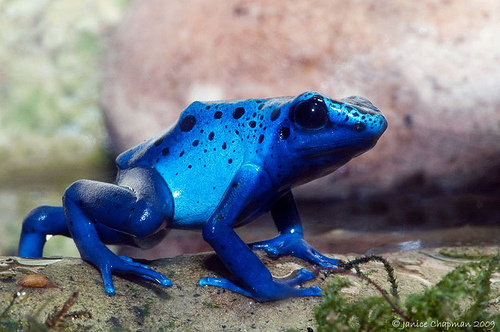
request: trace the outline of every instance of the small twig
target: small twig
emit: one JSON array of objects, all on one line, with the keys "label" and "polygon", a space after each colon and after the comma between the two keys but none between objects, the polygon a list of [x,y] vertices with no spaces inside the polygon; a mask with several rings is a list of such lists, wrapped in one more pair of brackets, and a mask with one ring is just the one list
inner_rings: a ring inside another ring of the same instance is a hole
[{"label": "small twig", "polygon": [[386,271],[388,275],[388,280],[391,285],[391,294],[397,301],[399,298],[397,287],[397,283],[394,274],[394,270],[393,268],[386,259],[380,256],[374,255],[360,257],[346,263],[342,262],[339,263],[338,266],[343,269],[348,270],[355,269],[357,274],[362,275],[358,265],[367,263],[373,261],[381,262],[383,264]]},{"label": "small twig", "polygon": [[78,292],[74,292],[66,301],[61,309],[52,317],[47,317],[45,324],[48,327],[53,327],[57,325],[60,321],[61,319],[74,304],[77,300],[79,294]]},{"label": "small twig", "polygon": [[26,294],[26,292],[22,290],[20,291],[18,291],[13,295],[11,300],[9,304],[5,309],[0,315],[0,318],[6,317],[8,312],[14,304],[15,300],[19,297],[27,295]]},{"label": "small twig", "polygon": [[318,270],[326,270],[332,272],[333,274],[337,274],[348,275],[356,277],[368,282],[370,284],[377,290],[391,307],[394,312],[398,315],[404,320],[412,325],[412,321],[391,301],[386,291],[382,289],[379,285],[365,275],[352,272],[353,271],[331,268],[322,267]]},{"label": "small twig", "polygon": [[67,318],[75,319],[82,318],[92,318],[92,314],[87,310],[82,310],[75,312],[66,314],[64,317]]}]

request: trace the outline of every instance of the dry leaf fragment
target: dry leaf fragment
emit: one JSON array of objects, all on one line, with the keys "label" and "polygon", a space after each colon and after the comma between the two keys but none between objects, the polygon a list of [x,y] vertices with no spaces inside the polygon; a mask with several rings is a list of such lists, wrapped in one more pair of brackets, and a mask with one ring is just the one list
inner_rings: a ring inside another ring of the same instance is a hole
[{"label": "dry leaf fragment", "polygon": [[20,279],[17,283],[19,285],[23,287],[34,288],[57,288],[58,286],[48,278],[46,276],[39,274],[29,274]]}]

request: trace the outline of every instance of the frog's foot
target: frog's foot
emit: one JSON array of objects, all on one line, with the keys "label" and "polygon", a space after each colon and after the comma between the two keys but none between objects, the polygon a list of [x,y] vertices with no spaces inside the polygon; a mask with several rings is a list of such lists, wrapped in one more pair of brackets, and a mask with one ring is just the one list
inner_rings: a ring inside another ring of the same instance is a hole
[{"label": "frog's foot", "polygon": [[205,277],[201,279],[200,279],[198,283],[201,286],[213,286],[223,288],[243,295],[248,297],[252,297],[251,293],[245,290],[229,280],[224,278]]},{"label": "frog's foot", "polygon": [[294,278],[283,281],[274,281],[265,285],[259,285],[259,287],[250,287],[250,290],[246,290],[228,279],[208,277],[202,278],[199,282],[199,286],[214,286],[226,289],[256,300],[262,302],[282,299],[290,297],[318,296],[322,296],[320,287],[315,286],[304,288],[295,288],[294,286],[299,285],[308,280],[314,278],[314,274],[302,268]]},{"label": "frog's foot", "polygon": [[[118,256],[118,257],[131,265],[138,267],[138,268],[147,269],[151,271],[156,272],[153,270],[149,267],[143,264],[138,263],[133,261],[133,259],[129,257],[125,256]],[[158,282],[158,280],[150,277],[151,276],[145,275],[141,275],[142,278],[149,280],[153,282]],[[165,284],[160,283],[160,285],[167,287],[168,287],[172,286],[172,282],[167,278],[168,282],[169,283]],[[161,274],[162,276],[164,275],[162,274]]]},{"label": "frog's foot", "polygon": [[109,295],[115,295],[115,290],[112,279],[112,272],[134,274],[147,280],[152,281],[162,286],[167,287],[172,286],[172,282],[167,277],[160,273],[153,270],[147,266],[133,261],[131,258],[124,256],[114,256],[106,263],[96,264],[101,272],[105,288],[105,292]]},{"label": "frog's foot", "polygon": [[293,287],[294,286],[300,285],[305,282],[315,278],[315,277],[314,273],[304,268],[303,268],[299,270],[298,270],[296,275],[292,278],[284,280],[282,281],[286,284]]},{"label": "frog's foot", "polygon": [[286,255],[290,255],[320,266],[331,268],[337,268],[339,261],[338,259],[330,258],[320,253],[316,250],[303,239],[301,235],[286,233],[288,234],[281,234],[275,238],[268,240],[248,244],[252,250],[260,250],[265,251],[268,256],[275,258]]}]

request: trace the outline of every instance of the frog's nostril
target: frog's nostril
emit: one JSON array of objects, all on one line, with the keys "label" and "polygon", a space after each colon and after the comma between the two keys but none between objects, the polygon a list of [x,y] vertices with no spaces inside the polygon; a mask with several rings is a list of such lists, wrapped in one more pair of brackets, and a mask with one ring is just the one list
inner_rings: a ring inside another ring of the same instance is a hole
[{"label": "frog's nostril", "polygon": [[365,124],[359,121],[354,125],[353,129],[357,132],[363,132],[361,131],[365,130],[366,126]]}]

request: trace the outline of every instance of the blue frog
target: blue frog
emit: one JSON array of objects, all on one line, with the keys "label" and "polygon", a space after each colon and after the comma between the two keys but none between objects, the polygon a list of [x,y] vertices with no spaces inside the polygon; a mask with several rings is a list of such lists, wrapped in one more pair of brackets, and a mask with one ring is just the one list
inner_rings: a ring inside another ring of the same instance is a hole
[{"label": "blue frog", "polygon": [[[97,267],[102,275],[106,293],[115,294],[111,273],[131,273],[164,286],[172,285],[171,281],[162,274],[127,257],[114,255],[104,244],[123,244],[146,248],[153,246],[163,239],[169,229],[201,229],[204,240],[210,244],[234,278],[233,280],[209,277],[200,280],[198,284],[217,286],[239,293],[259,301],[269,301],[295,296],[321,296],[320,287],[299,287],[302,283],[313,278],[313,273],[302,268],[293,279],[276,280],[252,250],[262,250],[272,257],[290,255],[323,267],[335,267],[339,261],[320,254],[304,240],[302,227],[291,188],[330,173],[354,157],[372,148],[387,127],[387,122],[378,109],[367,100],[357,96],[334,100],[315,92],[307,92],[295,97],[209,102],[194,102],[182,112],[176,125],[163,133],[119,155],[116,160],[118,172],[115,184],[84,180],[77,181],[68,187],[62,199],[62,207],[42,206],[33,210],[24,220],[18,254],[23,257],[41,257],[47,235],[64,235],[73,238],[82,258]],[[269,210],[280,234],[271,240],[247,244],[240,239],[234,228],[248,223]]]}]

